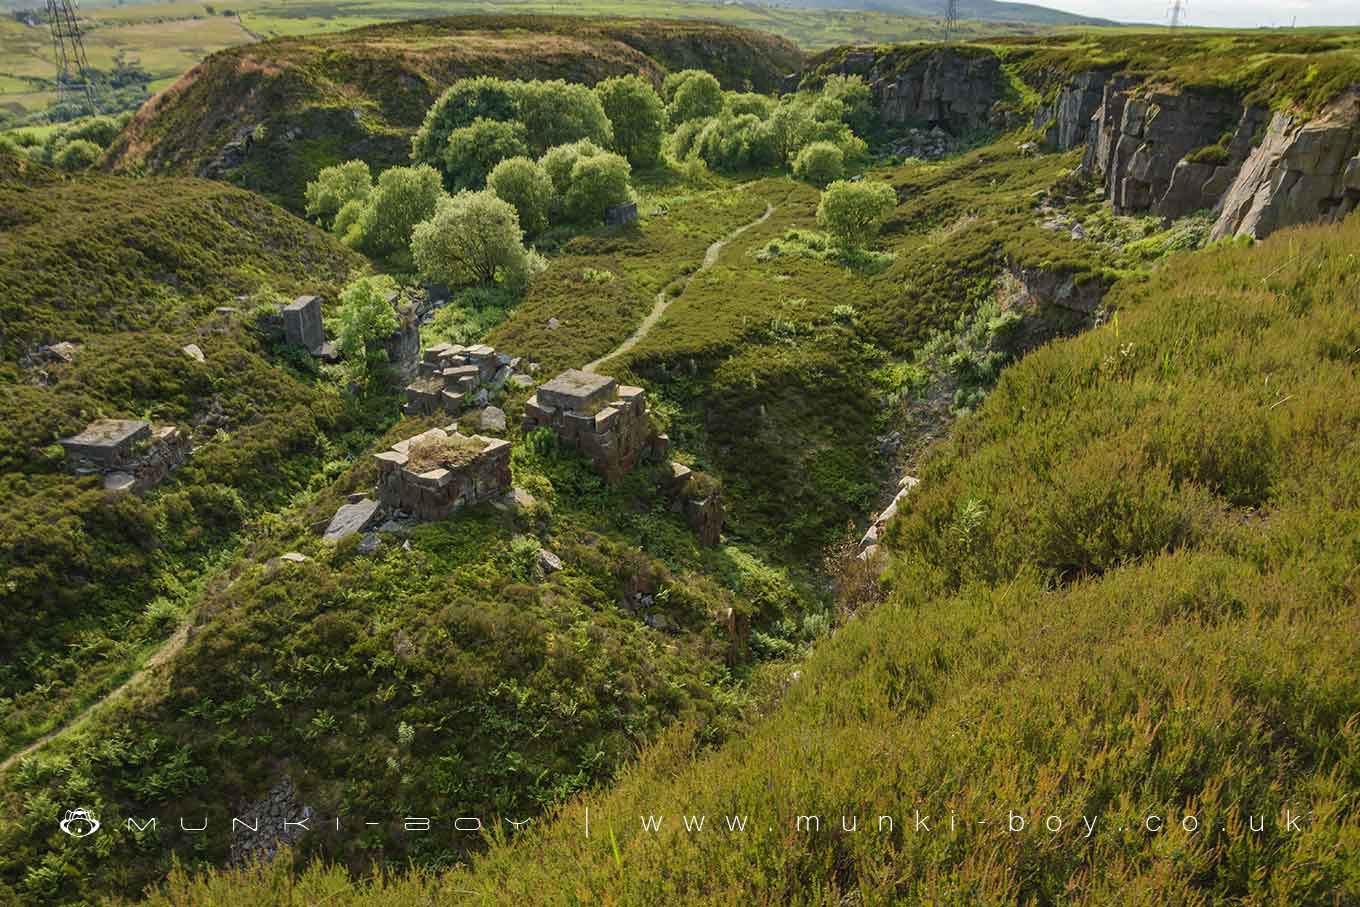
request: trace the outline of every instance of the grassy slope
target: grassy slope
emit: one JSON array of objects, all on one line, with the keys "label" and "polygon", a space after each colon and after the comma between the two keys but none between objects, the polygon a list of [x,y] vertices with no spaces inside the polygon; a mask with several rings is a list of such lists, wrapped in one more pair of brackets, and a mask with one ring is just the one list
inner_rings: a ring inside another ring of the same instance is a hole
[{"label": "grassy slope", "polygon": [[[425,903],[432,894],[476,893],[486,903],[930,903],[1217,903],[1327,905],[1360,899],[1360,817],[1351,794],[1360,784],[1355,665],[1360,658],[1360,480],[1357,294],[1360,217],[1340,226],[1282,231],[1258,247],[1235,245],[1169,261],[1148,281],[1125,282],[1114,293],[1119,317],[1095,332],[1041,349],[1008,371],[986,403],[927,464],[921,486],[891,528],[890,598],[813,651],[775,714],[715,753],[692,760],[683,732],[650,751],[613,789],[573,803],[557,821],[447,877],[350,888],[320,869],[296,888],[348,907]],[[194,884],[179,878],[155,904],[256,904],[281,883],[267,870]],[[708,814],[707,832],[685,833],[680,814]],[[721,831],[724,813],[752,817],[745,833]],[[793,829],[798,814],[821,814],[821,834]],[[639,814],[666,816],[662,832],[640,832]],[[1282,829],[1286,809],[1305,816],[1297,833]],[[912,831],[914,809],[930,817],[931,833]],[[859,816],[859,832],[842,833],[840,817]],[[1052,814],[1066,823],[1055,835],[1039,825]],[[1011,811],[1026,819],[1026,832],[1007,830]],[[1144,830],[1149,814],[1166,819],[1160,834]],[[879,815],[895,817],[895,831],[878,831]],[[1088,841],[1080,816],[1099,817]],[[1197,834],[1181,829],[1186,814],[1199,820]],[[595,835],[581,832],[587,805]]]},{"label": "grassy slope", "polygon": [[563,78],[588,84],[613,75],[639,71],[658,79],[665,71],[694,67],[710,68],[729,87],[749,86],[768,92],[801,63],[801,53],[790,42],[762,33],[697,22],[501,16],[452,18],[366,28],[340,34],[283,39],[217,53],[143,108],[110,152],[114,166],[161,172],[196,172],[218,156],[222,147],[262,126],[244,163],[232,173],[233,180],[298,209],[306,182],[322,167],[358,156],[381,168],[409,158],[409,140],[430,105],[455,78],[483,74],[526,79]]},{"label": "grassy slope", "polygon": [[[323,458],[316,433],[334,434],[337,451],[358,415],[306,362],[293,370],[238,317],[213,316],[216,305],[241,306],[238,293],[259,299],[311,289],[330,293],[363,262],[324,234],[248,193],[218,184],[186,179],[61,178],[31,165],[0,158],[0,208],[6,212],[0,239],[0,462],[0,646],[4,653],[0,690],[7,706],[0,736],[5,754],[61,721],[83,702],[124,675],[165,632],[188,593],[253,510],[303,488]],[[53,442],[98,417],[135,417],[179,425],[201,445],[191,461],[156,494],[107,504],[96,480],[68,475]],[[72,340],[83,345],[73,364],[44,366],[47,383],[21,362],[38,344]],[[190,341],[203,348],[207,364],[194,363],[180,349]],[[212,410],[220,414],[223,436],[199,421]]]}]

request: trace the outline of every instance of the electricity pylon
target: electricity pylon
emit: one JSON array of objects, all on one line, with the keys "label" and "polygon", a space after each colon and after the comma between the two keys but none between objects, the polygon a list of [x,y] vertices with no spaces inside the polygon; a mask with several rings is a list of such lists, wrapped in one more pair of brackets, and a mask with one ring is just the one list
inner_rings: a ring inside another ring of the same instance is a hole
[{"label": "electricity pylon", "polygon": [[58,104],[81,99],[93,115],[99,112],[96,88],[90,73],[77,16],[75,0],[47,0],[47,10],[57,72]]}]

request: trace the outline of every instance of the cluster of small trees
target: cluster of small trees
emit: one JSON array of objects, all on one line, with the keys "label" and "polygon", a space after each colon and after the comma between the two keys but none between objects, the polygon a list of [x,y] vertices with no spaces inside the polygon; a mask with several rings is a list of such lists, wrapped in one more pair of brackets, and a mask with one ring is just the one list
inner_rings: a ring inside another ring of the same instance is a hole
[{"label": "cluster of small trees", "polygon": [[631,167],[652,167],[659,158],[665,121],[661,100],[649,82],[638,75],[606,79],[592,88],[563,81],[516,81],[482,76],[457,82],[433,104],[412,143],[412,159],[438,169],[449,191],[490,189],[496,196],[514,205],[525,233],[534,236],[559,223],[591,224],[602,221],[609,206],[631,200]]},{"label": "cluster of small trees", "polygon": [[86,169],[98,162],[107,147],[131,118],[131,112],[115,116],[92,116],[68,122],[54,129],[41,131],[21,129],[0,137],[0,152],[23,157],[70,172]]},{"label": "cluster of small trees", "polygon": [[365,161],[353,161],[324,169],[306,189],[307,212],[336,233],[345,243],[372,256],[403,266],[412,264],[425,279],[458,287],[494,282],[518,291],[542,265],[542,259],[523,245],[524,234],[516,207],[487,190],[464,190],[452,195],[446,194],[440,173],[426,164],[386,169],[375,183]]},{"label": "cluster of small trees", "polygon": [[868,146],[856,133],[867,131],[874,119],[873,98],[868,85],[858,76],[830,76],[820,91],[795,93],[777,100],[754,93],[724,92],[713,75],[693,69],[668,75],[662,89],[672,130],[668,139],[670,152],[677,160],[698,159],[715,170],[757,169],[776,166],[789,166],[797,178],[823,186],[844,176],[847,165],[864,156]]}]

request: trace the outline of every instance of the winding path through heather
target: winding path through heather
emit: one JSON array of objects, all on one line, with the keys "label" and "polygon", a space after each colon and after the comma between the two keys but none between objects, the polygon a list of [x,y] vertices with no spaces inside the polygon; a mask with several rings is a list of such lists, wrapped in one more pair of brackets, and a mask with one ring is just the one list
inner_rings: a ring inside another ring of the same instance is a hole
[{"label": "winding path through heather", "polygon": [[7,771],[21,760],[33,754],[57,737],[84,722],[97,710],[121,696],[151,671],[165,663],[181,649],[188,640],[190,625],[187,621],[150,656],[142,667],[136,670],[128,679],[88,706],[67,722],[48,732],[6,758],[0,764],[0,775]]},{"label": "winding path through heather", "polygon": [[[775,205],[767,202],[766,210],[760,217],[735,229],[709,246],[706,251],[701,266],[695,271],[670,283],[657,294],[653,308],[630,336],[614,349],[583,367],[585,372],[594,372],[601,364],[633,348],[656,324],[671,302],[682,294],[690,282],[716,264],[724,247],[744,232],[759,225],[769,218],[776,209]],[[668,291],[679,282],[681,292],[671,295]]]}]

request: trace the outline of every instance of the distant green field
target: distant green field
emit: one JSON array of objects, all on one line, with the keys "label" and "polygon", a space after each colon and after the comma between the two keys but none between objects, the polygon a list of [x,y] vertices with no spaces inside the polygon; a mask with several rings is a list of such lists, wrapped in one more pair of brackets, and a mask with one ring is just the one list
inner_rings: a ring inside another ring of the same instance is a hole
[{"label": "distant green field", "polygon": [[[811,50],[851,43],[890,43],[941,37],[940,21],[878,12],[774,8],[719,4],[697,0],[646,2],[642,0],[574,0],[570,3],[547,0],[453,0],[439,3],[402,0],[246,0],[220,3],[135,3],[119,7],[84,7],[85,43],[91,66],[108,69],[118,51],[139,62],[156,78],[151,89],[160,90],[211,52],[260,39],[339,31],[383,22],[473,13],[507,13],[702,19],[780,34]],[[45,107],[55,95],[29,79],[50,80],[55,72],[46,28],[25,25],[8,16],[0,19],[0,109],[31,112]],[[1035,25],[964,22],[961,37],[1036,33],[1048,30]]]}]

